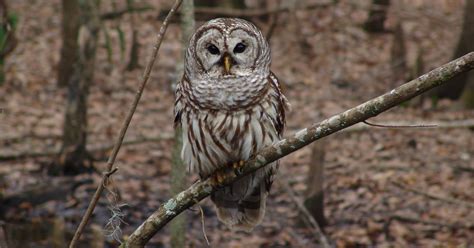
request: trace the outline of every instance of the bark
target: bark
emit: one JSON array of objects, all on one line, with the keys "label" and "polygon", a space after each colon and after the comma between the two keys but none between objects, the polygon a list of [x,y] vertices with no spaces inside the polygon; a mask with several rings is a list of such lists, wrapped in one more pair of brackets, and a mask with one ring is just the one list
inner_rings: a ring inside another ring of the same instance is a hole
[{"label": "bark", "polygon": [[[435,90],[433,95],[439,98],[446,98],[455,100],[460,98],[462,95],[465,88],[467,91],[463,97],[464,102],[474,107],[474,72],[463,74],[457,77],[452,79],[450,83]],[[457,47],[454,53],[454,58],[459,57],[469,52],[474,51],[474,14],[474,1],[468,0],[465,7],[464,18],[461,34],[458,43]],[[470,87],[466,87],[467,84]]]},{"label": "bark", "polygon": [[[181,129],[177,128],[175,131],[175,144],[173,148],[171,178],[171,191],[173,195],[177,194],[185,189],[187,184],[186,175],[187,169],[180,157],[182,145],[182,134]],[[194,19],[194,0],[183,0],[181,8],[181,20],[182,40],[181,38],[182,51],[181,62],[178,62],[176,73],[180,79],[183,72],[184,56],[186,48],[193,32],[195,24]],[[170,223],[171,243],[171,247],[178,248],[185,247],[186,243],[186,215],[180,215]]]},{"label": "bark", "polygon": [[376,33],[384,32],[385,31],[384,24],[386,19],[388,8],[390,4],[390,0],[373,0],[372,3],[368,18],[364,24],[364,28],[367,32]]},{"label": "bark", "polygon": [[314,144],[313,143],[310,165],[309,175],[307,179],[307,185],[306,198],[304,202],[304,205],[308,210],[315,220],[316,220],[320,227],[324,227],[327,223],[324,214],[324,163],[325,151],[324,146],[326,142],[322,141]]},{"label": "bark", "polygon": [[85,21],[81,34],[81,43],[77,52],[77,61],[74,65],[72,78],[68,81],[68,91],[63,129],[62,145],[61,152],[58,162],[59,167],[54,165],[50,172],[57,175],[59,168],[61,173],[68,175],[78,174],[83,172],[90,171],[91,168],[87,168],[86,164],[88,157],[88,153],[86,149],[87,137],[87,102],[90,85],[93,80],[95,65],[98,38],[100,27],[98,15],[94,14],[94,0],[89,0],[81,8],[82,19]]},{"label": "bark", "polygon": [[71,79],[71,78],[74,73],[74,67],[78,62],[78,52],[79,47],[78,42],[79,31],[81,24],[79,0],[62,0],[62,32],[61,34],[63,42],[60,54],[60,60],[58,66],[58,72],[57,85],[61,87],[66,87]]},{"label": "bark", "polygon": [[420,94],[445,83],[450,79],[459,74],[474,69],[474,52],[473,52],[440,67],[382,95],[337,115],[331,117],[319,123],[315,123],[311,127],[301,130],[291,137],[282,140],[262,150],[254,157],[245,162],[244,166],[233,173],[229,173],[224,179],[222,184],[217,183],[210,178],[195,183],[186,190],[179,193],[164,203],[139,226],[122,245],[121,247],[144,247],[149,240],[162,228],[170,221],[182,212],[200,201],[211,194],[211,192],[217,188],[235,181],[242,177],[309,144],[317,140],[343,129],[375,116]]}]

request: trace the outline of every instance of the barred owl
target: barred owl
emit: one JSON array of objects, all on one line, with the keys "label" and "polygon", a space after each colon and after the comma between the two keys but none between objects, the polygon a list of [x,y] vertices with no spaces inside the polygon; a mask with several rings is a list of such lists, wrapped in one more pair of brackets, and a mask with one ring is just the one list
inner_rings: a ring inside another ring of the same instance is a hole
[{"label": "barred owl", "polygon": [[[269,45],[258,28],[248,21],[234,18],[218,18],[208,22],[196,30],[191,39],[185,55],[185,69],[183,77],[176,89],[175,116],[175,125],[182,127],[183,143],[181,156],[191,172],[195,172],[205,179],[217,172],[238,166],[240,161],[245,161],[262,149],[280,139],[285,125],[285,110],[289,105],[285,97],[281,92],[279,83],[276,77],[270,70],[270,50]],[[250,231],[262,221],[265,212],[267,196],[278,166],[276,161],[236,181],[230,185],[222,187],[211,194],[211,199],[216,206],[218,218],[231,229]]]}]

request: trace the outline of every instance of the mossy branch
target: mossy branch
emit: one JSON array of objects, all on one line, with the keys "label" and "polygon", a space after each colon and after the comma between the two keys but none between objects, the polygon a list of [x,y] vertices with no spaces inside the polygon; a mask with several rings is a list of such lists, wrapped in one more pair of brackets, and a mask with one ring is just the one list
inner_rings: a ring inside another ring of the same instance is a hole
[{"label": "mossy branch", "polygon": [[264,149],[251,159],[245,162],[244,166],[230,174],[226,177],[222,185],[216,184],[213,180],[209,179],[197,182],[184,191],[174,196],[166,202],[140,225],[122,245],[122,247],[144,247],[147,242],[162,228],[170,221],[182,212],[200,201],[211,194],[213,190],[235,181],[241,177],[252,172],[301,148],[319,139],[351,126],[357,123],[378,115],[383,112],[431,89],[446,83],[450,79],[464,72],[474,69],[474,51],[433,70],[391,91],[344,112],[333,116],[319,123],[315,123],[310,127],[301,130],[291,137],[281,140],[275,144]]}]

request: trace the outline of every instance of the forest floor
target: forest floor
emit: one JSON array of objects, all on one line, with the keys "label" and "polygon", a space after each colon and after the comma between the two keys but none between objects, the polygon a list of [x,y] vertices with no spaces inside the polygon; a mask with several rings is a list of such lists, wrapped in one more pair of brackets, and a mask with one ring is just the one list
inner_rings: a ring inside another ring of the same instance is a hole
[{"label": "forest floor", "polygon": [[[462,128],[407,128],[403,129],[371,128],[360,131],[341,132],[321,140],[325,151],[324,168],[325,214],[328,224],[324,229],[326,237],[339,247],[470,247],[474,245],[474,137],[472,129]],[[272,50],[272,69],[284,84],[284,91],[293,106],[288,118],[286,135],[290,135],[299,129],[375,97],[402,83],[394,74],[390,64],[393,33],[368,34],[360,27],[367,16],[367,1],[340,1],[336,6],[279,14],[277,24],[270,41]],[[0,89],[0,155],[58,151],[60,146],[66,91],[56,86],[56,71],[60,47],[60,0],[10,1],[12,11],[19,13],[18,46],[6,61],[6,82]],[[123,146],[116,162],[120,169],[113,176],[113,187],[118,193],[115,198],[122,205],[123,221],[121,239],[127,236],[170,195],[170,173],[173,130],[173,83],[177,79],[175,67],[180,56],[180,25],[172,24],[167,33],[149,82],[126,136],[126,140],[139,142]],[[100,179],[100,174],[96,173],[69,177],[51,177],[45,172],[55,156],[38,156],[0,162],[0,199],[33,190],[22,202],[1,211],[0,248],[6,242],[12,247],[51,247],[69,240],[79,222]],[[141,68],[126,72],[131,31],[130,14],[119,20],[104,22],[114,46],[111,61],[107,59],[104,36],[101,32],[97,64],[88,105],[88,143],[91,148],[112,144],[131,103],[161,21],[158,17],[159,3],[154,3],[156,10],[137,14]],[[209,198],[200,203],[204,211],[205,229],[212,247],[316,247],[317,241],[309,227],[301,223],[298,209],[289,196],[284,184],[288,183],[300,199],[304,198],[309,167],[313,165],[310,145],[282,159],[279,174],[267,202],[267,212],[262,224],[250,234],[230,231],[218,221]],[[399,20],[404,31],[407,67],[413,68],[420,50],[425,72],[450,60],[461,27],[462,1],[421,1],[397,1],[390,11],[387,26],[391,31]],[[405,104],[371,120],[377,123],[409,122],[415,124],[426,124],[474,119],[474,112],[458,108],[457,102],[441,101],[434,107],[432,99],[426,98],[420,102]],[[106,247],[115,247],[117,242],[102,235],[102,230],[111,216],[109,199],[113,198],[109,192],[99,203],[84,236],[83,247],[105,242]],[[205,247],[200,211],[195,207],[185,212],[187,219],[186,243],[190,247]],[[169,247],[169,228],[167,227],[152,239],[149,247]],[[94,152],[96,170],[103,171],[110,149]],[[125,31],[127,50],[121,55],[116,29],[118,25]],[[255,18],[264,31],[269,28],[265,21]],[[101,11],[112,11],[106,0]],[[189,184],[197,177],[189,175]],[[34,189],[43,192],[36,196]]]}]

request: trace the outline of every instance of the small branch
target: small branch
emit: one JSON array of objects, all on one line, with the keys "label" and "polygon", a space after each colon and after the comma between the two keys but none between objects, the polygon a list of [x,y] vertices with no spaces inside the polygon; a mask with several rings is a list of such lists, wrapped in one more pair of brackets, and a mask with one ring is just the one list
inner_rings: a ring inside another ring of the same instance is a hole
[{"label": "small branch", "polygon": [[[139,102],[142,94],[150,76],[151,71],[157,56],[159,49],[168,26],[169,20],[173,15],[183,0],[176,0],[164,21],[157,36],[157,39],[152,53],[148,62],[140,85],[130,109],[122,125],[120,132],[108,161],[107,162],[107,172],[112,172],[114,168],[114,163],[121,146],[127,130]],[[104,174],[101,181],[76,231],[69,247],[72,248],[76,247],[78,241],[87,223],[90,218],[101,195],[105,187],[104,183],[108,180],[107,174]]]},{"label": "small branch", "polygon": [[[428,125],[430,130],[433,129],[443,129],[466,128],[470,128],[474,127],[474,119],[470,119],[469,120],[465,120],[443,121],[436,121],[435,126],[431,127],[431,124]],[[397,121],[399,122],[378,123],[373,125],[383,126],[382,127],[388,126],[386,127],[409,127],[413,125],[413,122],[405,121]],[[345,129],[341,132],[353,132],[364,131],[370,129],[374,130],[371,126],[365,125],[361,123],[360,123]]]},{"label": "small branch", "polygon": [[462,201],[457,199],[445,197],[443,197],[426,192],[413,188],[407,186],[403,184],[398,182],[392,181],[391,183],[395,186],[403,190],[411,192],[420,195],[424,196],[431,199],[440,201],[455,205],[462,206],[468,208],[474,208],[474,204],[469,202]]},{"label": "small branch", "polygon": [[408,128],[433,128],[438,126],[435,124],[418,124],[400,125],[381,124],[380,124],[369,122],[366,119],[363,123],[369,126],[371,126],[381,128],[393,128],[397,129]]},{"label": "small branch", "polygon": [[286,180],[282,178],[279,180],[284,187],[286,191],[299,210],[307,219],[303,219],[306,224],[310,227],[314,235],[318,240],[321,247],[326,248],[330,248],[331,246],[328,241],[317,222],[305,206],[301,202],[296,195],[296,194]]},{"label": "small branch", "polygon": [[245,162],[244,166],[226,177],[223,184],[215,184],[209,178],[194,184],[184,191],[176,195],[163,204],[139,226],[123,244],[124,247],[143,247],[153,236],[157,232],[176,216],[188,208],[199,202],[210,194],[214,190],[223,185],[228,184],[242,177],[307,145],[317,140],[360,122],[375,116],[391,108],[424,92],[447,82],[455,76],[461,73],[474,69],[474,51],[433,70],[387,93],[337,115],[331,117],[319,123],[315,123],[311,127],[303,129],[291,137],[282,140],[269,147],[264,148],[254,157]]},{"label": "small branch", "polygon": [[209,247],[210,247],[210,243],[206,233],[205,226],[205,219],[204,212],[201,206],[199,206],[200,214],[201,218],[201,222],[203,235],[205,239],[208,246]]}]

